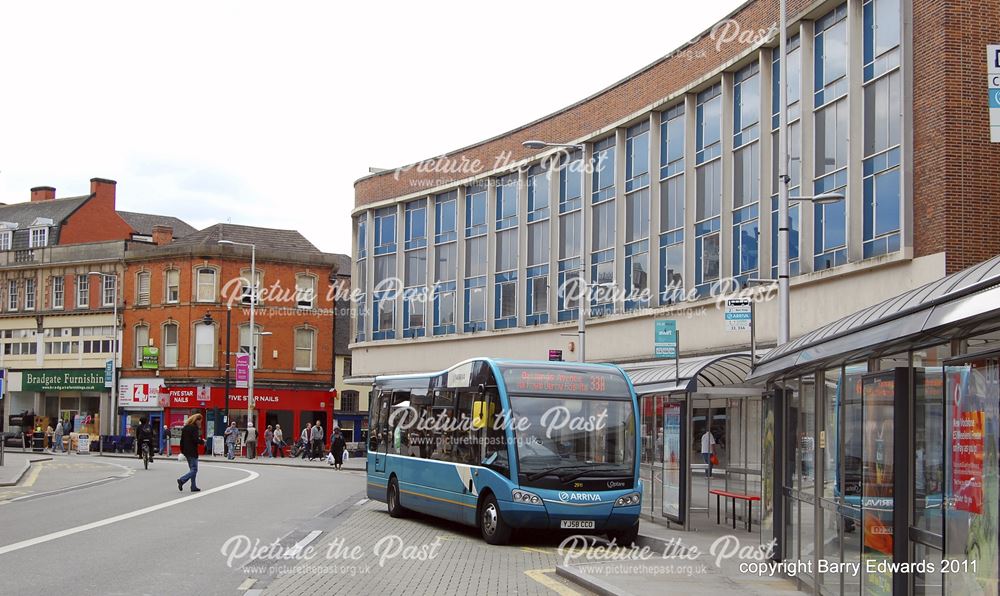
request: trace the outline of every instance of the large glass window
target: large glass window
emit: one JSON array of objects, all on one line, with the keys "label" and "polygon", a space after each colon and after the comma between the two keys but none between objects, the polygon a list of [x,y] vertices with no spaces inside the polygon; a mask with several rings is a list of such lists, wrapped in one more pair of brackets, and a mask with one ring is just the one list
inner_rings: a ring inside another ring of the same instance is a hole
[{"label": "large glass window", "polygon": [[576,279],[581,265],[583,244],[581,227],[582,209],[582,186],[583,165],[581,151],[575,151],[562,157],[559,168],[560,194],[558,285],[557,296],[558,321],[571,320],[577,316],[575,294],[571,289]]},{"label": "large glass window", "polygon": [[684,150],[685,144],[685,117],[684,104],[681,103],[661,113],[660,190],[660,233],[659,237],[660,257],[660,280],[659,285],[660,299],[661,303],[672,303],[683,297],[683,251],[685,208]]},{"label": "large glass window", "polygon": [[758,263],[760,179],[760,79],[758,63],[754,62],[736,73],[734,80],[733,189],[732,235],[733,239],[733,275],[742,280],[757,276]]},{"label": "large glass window", "polygon": [[613,296],[616,225],[616,196],[614,179],[616,152],[615,137],[611,136],[595,143],[593,156],[592,195],[591,280],[592,285],[590,312],[596,316],[614,311]]},{"label": "large glass window", "polygon": [[78,275],[76,278],[76,287],[77,291],[76,308],[87,308],[89,305],[90,290],[89,275]]},{"label": "large glass window", "polygon": [[944,362],[950,355],[950,347],[946,344],[914,350],[912,356],[914,386],[913,489],[913,526],[943,537],[943,521],[942,496],[945,490],[945,453],[946,419],[944,385]]},{"label": "large glass window", "polygon": [[[787,128],[789,160],[786,168],[788,177],[788,193],[791,198],[801,194],[801,84],[801,51],[799,35],[794,35],[787,40],[787,66],[788,84],[787,88],[788,118]],[[782,172],[780,161],[779,128],[780,93],[780,56],[775,49],[772,60],[772,90],[771,177],[771,273],[770,277],[775,280],[778,275],[778,196],[779,184],[785,184],[779,177]],[[800,211],[799,203],[791,202],[788,209],[789,275],[798,275],[800,271],[800,245],[799,241]]]},{"label": "large glass window", "polygon": [[549,171],[546,164],[532,166],[529,170],[527,179],[528,221],[532,222],[548,218],[549,214]]},{"label": "large glass window", "polygon": [[649,185],[649,120],[628,128],[626,135],[626,160],[625,165],[626,193]]},{"label": "large glass window", "polygon": [[695,249],[696,253],[695,282],[697,291],[703,294],[709,289],[709,283],[719,279],[720,236],[719,231],[722,195],[721,132],[721,84],[717,84],[698,94],[696,108],[696,208]]},{"label": "large glass window", "polygon": [[[435,195],[435,238],[434,289],[433,301],[434,317],[433,334],[440,335],[456,332],[455,314],[458,266],[457,253],[457,191]],[[481,211],[476,210],[476,215],[484,219],[480,225],[485,226],[486,208],[486,186],[477,184],[466,188],[467,206],[479,205],[479,199],[471,199],[470,195],[482,196]],[[470,221],[467,219],[467,229]]]},{"label": "large glass window", "polygon": [[376,210],[374,216],[375,240],[376,254],[379,254],[379,249],[391,251],[395,251],[396,233],[396,214],[397,208],[392,206]]},{"label": "large glass window", "polygon": [[[845,3],[817,20],[815,32],[814,94],[815,115],[815,170],[814,195],[838,191],[843,192],[847,179],[847,151],[849,119],[847,99],[847,24]],[[818,271],[846,263],[847,259],[846,239],[847,221],[845,200],[832,204],[814,206],[814,269]]]},{"label": "large glass window", "polygon": [[900,69],[900,37],[901,17],[899,0],[866,0],[863,5],[864,105],[864,222],[863,257],[868,258],[900,250],[900,231],[902,207],[902,183],[899,146],[901,141],[902,115],[902,77]]}]

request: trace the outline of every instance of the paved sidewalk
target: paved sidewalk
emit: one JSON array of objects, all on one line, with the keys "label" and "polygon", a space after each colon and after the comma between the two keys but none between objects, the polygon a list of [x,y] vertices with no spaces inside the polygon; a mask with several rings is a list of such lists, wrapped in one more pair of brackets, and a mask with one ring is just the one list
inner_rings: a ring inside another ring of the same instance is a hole
[{"label": "paved sidewalk", "polygon": [[15,486],[29,470],[32,462],[38,462],[51,460],[52,456],[47,453],[29,452],[14,451],[16,452],[5,451],[4,456],[4,465],[0,467],[0,487]]},{"label": "paved sidewalk", "polygon": [[[253,465],[268,465],[325,469],[333,471],[335,469],[324,460],[309,461],[296,458],[271,458],[259,457],[252,459],[241,457],[230,460],[223,456],[201,455],[198,460],[203,463],[235,463]],[[365,470],[366,458],[360,457],[347,459],[344,463],[343,469],[352,471]],[[131,453],[105,453],[98,456],[102,457],[138,459],[136,455]],[[167,456],[155,455],[154,461]],[[178,461],[178,455],[176,454],[169,458]]]},{"label": "paved sidewalk", "polygon": [[778,575],[771,576],[767,568],[761,575],[740,566],[760,566],[762,557],[758,533],[727,529],[716,532],[686,532],[669,529],[662,525],[643,520],[640,525],[640,546],[648,547],[647,556],[620,550],[617,556],[564,558],[564,564],[557,566],[557,573],[599,594],[631,595],[640,596],[648,594],[683,593],[689,596],[729,594],[739,593],[747,596],[785,594],[802,594],[793,581]]}]

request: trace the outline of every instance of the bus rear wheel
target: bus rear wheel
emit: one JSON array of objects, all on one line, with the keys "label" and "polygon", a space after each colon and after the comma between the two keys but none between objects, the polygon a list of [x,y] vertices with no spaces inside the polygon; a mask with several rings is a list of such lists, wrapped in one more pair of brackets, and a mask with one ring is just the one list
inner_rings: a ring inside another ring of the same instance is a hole
[{"label": "bus rear wheel", "polygon": [[482,536],[485,541],[492,545],[505,545],[509,542],[512,532],[512,528],[503,520],[496,499],[491,493],[485,499],[480,509],[479,518],[479,524]]},{"label": "bus rear wheel", "polygon": [[400,503],[399,496],[399,491],[398,482],[394,476],[390,481],[387,490],[387,505],[389,515],[394,518],[401,518],[405,516],[407,511]]}]

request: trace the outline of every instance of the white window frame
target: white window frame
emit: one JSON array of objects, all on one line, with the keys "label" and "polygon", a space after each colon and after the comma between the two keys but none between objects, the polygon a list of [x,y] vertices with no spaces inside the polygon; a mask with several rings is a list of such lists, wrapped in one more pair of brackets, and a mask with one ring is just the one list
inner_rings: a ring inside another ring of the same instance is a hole
[{"label": "white window frame", "polygon": [[[47,246],[48,240],[48,226],[39,226],[30,228],[29,235],[29,248],[38,248]],[[40,241],[35,238],[40,237]]]},{"label": "white window frame", "polygon": [[[309,310],[315,308],[317,293],[317,277],[314,275],[302,273],[296,275],[296,305],[298,309]],[[300,284],[300,280],[308,280],[310,287],[306,288],[311,292],[308,296],[308,300],[303,294],[305,289]]]},{"label": "white window frame", "polygon": [[89,308],[90,289],[89,276],[85,275],[77,275],[76,280],[76,308]]},{"label": "white window frame", "polygon": [[[163,324],[162,332],[163,360],[162,366],[165,368],[177,368],[179,356],[179,325],[173,321],[168,321]],[[173,327],[175,331],[175,337],[173,343],[168,342],[167,328]]]},{"label": "white window frame", "polygon": [[[180,294],[180,271],[177,269],[169,269],[164,272],[164,302],[170,304],[175,304],[179,302]],[[176,275],[176,283],[171,285],[171,276]],[[171,299],[171,288],[174,288],[176,292],[175,296]]]},{"label": "white window frame", "polygon": [[65,300],[65,279],[61,276],[52,276],[52,283],[51,306],[55,310],[60,310],[64,308]]},{"label": "white window frame", "polygon": [[12,249],[13,231],[8,230],[0,232],[0,251],[8,251]]},{"label": "white window frame", "polygon": [[[309,327],[300,327],[295,329],[293,341],[294,341],[293,366],[296,371],[310,371],[314,370],[315,351],[316,341],[316,330]],[[306,349],[299,346],[298,338],[300,332],[309,332],[310,346],[308,347],[309,355],[309,363],[307,367],[301,367],[296,365],[298,358],[299,352]]]},{"label": "white window frame", "polygon": [[[214,324],[210,325],[206,325],[200,321],[195,324],[193,347],[194,351],[194,368],[215,368],[216,327]],[[198,336],[202,333],[207,333],[211,335],[211,343],[198,343],[206,338]],[[202,349],[208,349],[207,359],[204,357],[207,355],[201,352]]]},{"label": "white window frame", "polygon": [[[264,331],[260,325],[255,324],[256,334],[252,339],[254,342],[254,354],[252,355],[253,365],[255,370],[260,368],[260,355],[262,351],[262,337],[260,334]],[[244,342],[244,333],[250,333],[250,328],[249,323],[239,324],[238,335],[238,351],[241,353],[250,354],[250,344]]]},{"label": "white window frame", "polygon": [[[212,303],[217,301],[218,291],[218,272],[215,268],[209,267],[198,267],[195,271],[195,282],[194,286],[195,302],[204,303]],[[208,286],[202,282],[202,274],[210,272],[212,276],[211,293],[211,299],[203,299],[201,293],[202,286]]]},{"label": "white window frame", "polygon": [[[142,349],[149,346],[149,341],[150,337],[149,333],[150,329],[149,325],[145,324],[134,325],[133,332],[133,336],[135,347],[135,368],[142,368]],[[145,342],[141,344],[139,336],[140,330],[144,330],[145,334]]]},{"label": "white window frame", "polygon": [[115,305],[117,298],[117,277],[110,275],[102,275],[102,305],[105,307],[111,307]]},{"label": "white window frame", "polygon": [[34,311],[36,307],[37,293],[37,286],[35,278],[25,278],[24,291],[24,311]]},{"label": "white window frame", "polygon": [[136,305],[147,306],[151,304],[151,293],[150,289],[151,285],[151,272],[147,271],[141,271],[136,274],[136,292],[135,303]]},{"label": "white window frame", "polygon": [[7,291],[7,310],[11,311],[15,311],[19,310],[19,285],[17,280],[13,279],[8,280]]}]

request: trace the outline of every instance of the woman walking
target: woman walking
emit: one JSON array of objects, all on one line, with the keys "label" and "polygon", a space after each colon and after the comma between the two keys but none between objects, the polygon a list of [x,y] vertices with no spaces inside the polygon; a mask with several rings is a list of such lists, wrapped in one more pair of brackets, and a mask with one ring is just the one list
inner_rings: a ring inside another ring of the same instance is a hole
[{"label": "woman walking", "polygon": [[191,492],[200,492],[196,482],[196,478],[198,470],[198,452],[199,446],[204,444],[205,440],[200,437],[200,426],[202,418],[202,414],[194,414],[188,418],[184,427],[183,427],[180,446],[181,452],[186,458],[189,468],[189,472],[177,479],[178,490],[183,491],[184,484],[189,480],[191,481]]},{"label": "woman walking", "polygon": [[336,470],[341,470],[343,463],[343,455],[346,449],[346,443],[338,427],[334,431],[334,436],[331,442],[331,453],[334,460],[333,464]]},{"label": "woman walking", "polygon": [[284,457],[283,453],[283,449],[284,445],[283,436],[280,424],[276,424],[275,427],[273,437],[273,441],[276,453],[276,457]]},{"label": "woman walking", "polygon": [[264,440],[265,448],[264,457],[273,457],[273,437],[274,433],[271,425],[267,425],[264,435]]}]

